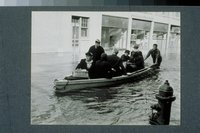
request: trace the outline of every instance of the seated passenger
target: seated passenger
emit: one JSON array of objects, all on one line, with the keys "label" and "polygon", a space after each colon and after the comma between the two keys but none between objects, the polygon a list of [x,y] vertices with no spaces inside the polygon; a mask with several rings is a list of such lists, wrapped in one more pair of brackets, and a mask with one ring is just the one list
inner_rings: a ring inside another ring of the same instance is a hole
[{"label": "seated passenger", "polygon": [[[77,65],[75,73],[79,72],[78,77],[74,76],[74,73],[72,76],[66,77],[65,78],[65,79],[70,80],[81,79],[88,78],[88,75],[90,79],[91,78],[94,70],[95,62],[94,64],[92,57],[93,59],[93,54],[90,52],[86,52],[88,53],[85,53],[86,58],[85,59],[81,59],[80,63]],[[80,73],[78,70],[82,71],[85,76],[81,75],[81,76],[79,75]],[[87,74],[87,75],[84,74],[88,73]]]},{"label": "seated passenger", "polygon": [[124,66],[126,69],[127,61],[129,61],[130,57],[130,55],[129,57],[130,51],[129,50],[125,50],[124,54],[121,56],[121,59]]},{"label": "seated passenger", "polygon": [[107,54],[103,53],[101,55],[101,59],[97,61],[96,61],[95,65],[94,72],[91,78],[109,78],[113,77],[111,75],[111,66],[107,60]]},{"label": "seated passenger", "polygon": [[137,70],[145,68],[144,67],[144,59],[141,51],[138,50],[139,46],[138,45],[134,45],[134,48],[132,52],[131,53],[130,60],[127,64],[127,70],[128,72],[132,72]]},{"label": "seated passenger", "polygon": [[124,67],[122,61],[117,55],[119,53],[118,49],[114,49],[113,52],[113,54],[112,55],[108,55],[108,62],[110,63],[112,70],[112,75],[115,76],[121,76],[122,74],[126,74],[126,72]]},{"label": "seated passenger", "polygon": [[81,59],[80,63],[77,65],[76,69],[84,69],[89,70],[93,63],[92,56],[93,58],[93,54],[90,52],[88,52],[84,55],[86,55],[86,58],[85,59]]}]

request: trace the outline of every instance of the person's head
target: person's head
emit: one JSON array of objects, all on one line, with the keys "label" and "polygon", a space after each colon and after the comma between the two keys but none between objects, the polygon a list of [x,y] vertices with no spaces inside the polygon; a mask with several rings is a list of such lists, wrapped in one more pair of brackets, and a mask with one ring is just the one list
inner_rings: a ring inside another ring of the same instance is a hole
[{"label": "person's head", "polygon": [[113,54],[117,55],[119,52],[120,51],[116,48],[113,49]]},{"label": "person's head", "polygon": [[87,61],[91,61],[93,57],[93,54],[90,52],[88,52],[84,55],[86,55],[86,59]]},{"label": "person's head", "polygon": [[129,50],[125,50],[124,54],[127,56],[131,53],[130,52]]},{"label": "person's head", "polygon": [[106,53],[102,53],[101,55],[101,59],[102,61],[106,61],[107,59],[107,54]]},{"label": "person's head", "polygon": [[157,46],[157,44],[153,44],[153,48],[154,50],[157,49],[158,44]]},{"label": "person's head", "polygon": [[133,48],[137,50],[139,47],[139,45],[138,44],[134,44]]},{"label": "person's head", "polygon": [[95,42],[95,46],[98,47],[100,46],[100,40],[98,38]]}]

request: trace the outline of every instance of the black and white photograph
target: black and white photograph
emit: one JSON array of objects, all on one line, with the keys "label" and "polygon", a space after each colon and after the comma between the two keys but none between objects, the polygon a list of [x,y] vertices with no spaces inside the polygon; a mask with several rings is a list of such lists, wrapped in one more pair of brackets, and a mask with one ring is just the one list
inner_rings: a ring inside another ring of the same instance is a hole
[{"label": "black and white photograph", "polygon": [[181,125],[181,12],[166,12],[161,11],[153,12],[138,12],[97,11],[31,11],[31,80],[30,121],[31,125]]}]

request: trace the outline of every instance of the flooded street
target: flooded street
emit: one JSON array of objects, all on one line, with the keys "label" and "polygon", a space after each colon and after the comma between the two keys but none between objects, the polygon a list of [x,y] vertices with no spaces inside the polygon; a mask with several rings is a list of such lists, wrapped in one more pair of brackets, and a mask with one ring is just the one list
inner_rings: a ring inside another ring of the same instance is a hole
[{"label": "flooded street", "polygon": [[[54,79],[62,79],[66,76],[71,74],[78,62],[78,60],[70,53],[42,53],[40,54],[32,54],[31,83],[31,124],[58,125],[149,125],[149,116],[151,113],[150,105],[157,103],[155,96],[158,92],[158,87],[163,84],[167,79],[173,88],[176,99],[172,104],[171,118],[170,125],[180,125],[180,97],[181,93],[180,80],[180,54],[169,53],[163,56],[163,60],[160,71],[157,75],[150,77],[138,82],[123,84],[115,87],[86,89],[74,92],[71,92],[63,96],[54,95],[53,83]],[[147,64],[152,62],[151,56],[147,61]]]}]

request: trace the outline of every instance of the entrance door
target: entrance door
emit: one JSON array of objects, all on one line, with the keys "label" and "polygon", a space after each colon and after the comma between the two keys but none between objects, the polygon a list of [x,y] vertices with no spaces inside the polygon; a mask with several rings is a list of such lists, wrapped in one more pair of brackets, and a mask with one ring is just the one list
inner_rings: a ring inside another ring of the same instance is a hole
[{"label": "entrance door", "polygon": [[72,44],[73,52],[72,50],[73,54],[72,52],[73,56],[73,61],[76,62],[79,60],[79,45],[80,41],[79,43],[80,31],[80,17],[72,16]]},{"label": "entrance door", "polygon": [[79,41],[80,27],[80,17],[77,17],[73,16],[72,19],[72,46],[79,46]]}]

